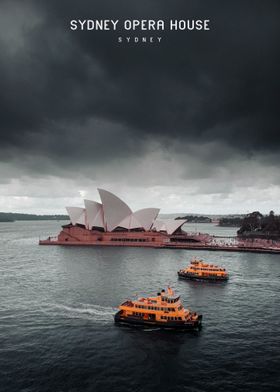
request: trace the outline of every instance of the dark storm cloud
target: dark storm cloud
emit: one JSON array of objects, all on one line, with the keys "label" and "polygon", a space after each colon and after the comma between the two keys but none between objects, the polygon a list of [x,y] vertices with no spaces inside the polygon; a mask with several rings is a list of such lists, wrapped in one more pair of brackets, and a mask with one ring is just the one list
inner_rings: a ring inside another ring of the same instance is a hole
[{"label": "dark storm cloud", "polygon": [[[214,142],[220,148],[212,150],[212,155],[201,153],[201,159],[215,163],[228,159],[220,150],[230,147],[232,154],[254,156],[260,152],[279,152],[280,138],[278,119],[279,63],[279,22],[279,2],[273,0],[265,2],[233,1],[229,3],[213,1],[146,1],[142,2],[120,1],[4,1],[1,5],[0,45],[1,53],[0,67],[1,153],[3,161],[22,156],[34,156],[39,171],[43,161],[40,157],[46,157],[61,167],[66,168],[72,165],[129,157],[143,154],[151,141],[157,140],[163,148],[168,149],[171,144],[174,152],[181,150],[190,143],[201,144]],[[72,32],[69,28],[69,21],[73,18],[112,18],[116,19],[135,18],[176,18],[185,19],[193,17],[211,19],[211,28],[210,32],[162,32],[162,44],[155,46],[116,44],[116,32]]]}]

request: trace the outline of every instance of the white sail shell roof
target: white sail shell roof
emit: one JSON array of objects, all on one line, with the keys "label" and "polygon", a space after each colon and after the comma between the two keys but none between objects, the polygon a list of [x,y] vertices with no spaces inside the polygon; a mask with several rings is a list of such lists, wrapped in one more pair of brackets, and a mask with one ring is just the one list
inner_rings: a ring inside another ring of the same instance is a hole
[{"label": "white sail shell roof", "polygon": [[174,233],[178,228],[184,224],[187,220],[162,219],[156,220],[160,210],[157,208],[145,208],[133,212],[126,203],[112,193],[103,189],[98,189],[102,203],[103,204],[89,200],[84,200],[85,208],[75,207],[66,207],[72,225],[79,224],[85,225],[86,228],[91,229],[94,227],[99,227],[103,228],[107,231],[112,231],[118,227],[124,228],[128,230],[135,229],[144,229],[146,232],[152,229],[158,231],[164,231],[170,234]]},{"label": "white sail shell roof", "polygon": [[99,227],[104,228],[103,205],[99,203],[94,201],[88,200],[84,200],[85,207],[86,211],[86,226],[88,229],[92,229],[92,227]]},{"label": "white sail shell roof", "polygon": [[172,234],[185,223],[188,221],[186,220],[179,219],[177,220],[173,219],[169,219],[165,221],[166,229],[168,234]]},{"label": "white sail shell roof", "polygon": [[163,221],[161,220],[156,220],[153,225],[152,229],[156,230],[157,231],[162,231],[160,230],[166,231],[166,228]]},{"label": "white sail shell roof", "polygon": [[122,220],[118,225],[118,226],[126,229],[130,229],[131,227],[131,219],[133,214],[131,214],[129,215]]},{"label": "white sail shell roof", "polygon": [[166,231],[169,235],[174,233],[177,229],[183,225],[188,220],[178,219],[180,220],[170,219],[163,219],[161,220],[156,220],[153,225],[153,229],[154,229],[157,231]]},{"label": "white sail shell roof", "polygon": [[86,211],[87,210],[83,209],[83,212],[76,223],[78,224],[85,225],[86,225]]},{"label": "white sail shell roof", "polygon": [[112,193],[102,189],[98,189],[103,206],[104,218],[105,227],[107,231],[111,231],[115,229],[125,218],[132,214],[132,211],[126,203]]},{"label": "white sail shell roof", "polygon": [[[150,230],[159,213],[160,209],[156,208],[144,208],[146,209],[141,209],[133,213],[133,215],[132,219],[136,220],[134,221],[140,223],[140,226],[137,227],[143,227],[146,231]],[[136,224],[132,221],[131,225]]]},{"label": "white sail shell roof", "polygon": [[72,225],[78,224],[82,224],[85,225],[85,210],[84,208],[76,207],[66,207],[66,209],[70,218]]},{"label": "white sail shell roof", "polygon": [[155,208],[146,208],[137,211],[129,215],[122,220],[118,225],[119,226],[123,228],[125,228],[129,230],[133,229],[142,228],[146,231],[150,230],[159,212],[159,209]]}]

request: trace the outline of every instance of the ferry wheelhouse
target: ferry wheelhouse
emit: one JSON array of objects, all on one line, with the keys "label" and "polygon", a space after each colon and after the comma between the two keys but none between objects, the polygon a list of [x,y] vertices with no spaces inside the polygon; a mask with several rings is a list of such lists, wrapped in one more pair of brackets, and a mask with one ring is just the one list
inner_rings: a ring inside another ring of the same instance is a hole
[{"label": "ferry wheelhouse", "polygon": [[204,263],[203,261],[195,258],[191,262],[187,268],[179,270],[178,273],[179,277],[192,280],[205,280],[220,281],[224,281],[228,280],[228,274],[225,268],[220,267],[216,265]]},{"label": "ferry wheelhouse", "polygon": [[115,322],[129,325],[140,326],[154,326],[166,329],[196,330],[200,330],[202,326],[202,315],[198,315],[197,313],[184,308],[180,300],[180,296],[176,296],[174,292],[170,287],[167,291],[163,290],[154,297],[140,298],[136,301],[128,300],[121,304],[118,311],[115,316]]}]

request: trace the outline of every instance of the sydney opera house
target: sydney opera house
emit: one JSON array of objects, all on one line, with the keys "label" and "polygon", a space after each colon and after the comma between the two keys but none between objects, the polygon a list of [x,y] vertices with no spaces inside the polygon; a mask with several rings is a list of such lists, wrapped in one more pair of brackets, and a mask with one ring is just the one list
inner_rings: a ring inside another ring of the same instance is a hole
[{"label": "sydney opera house", "polygon": [[102,189],[98,189],[101,202],[102,203],[90,200],[84,200],[84,208],[78,207],[66,207],[70,220],[69,224],[62,226],[62,230],[57,237],[49,237],[48,239],[39,241],[41,245],[72,245],[129,246],[168,247],[172,247],[189,243],[198,243],[204,240],[200,235],[191,236],[182,230],[182,227],[187,220],[167,219],[158,219],[159,208],[147,208],[138,210],[133,212],[129,206],[122,200],[112,193]]}]

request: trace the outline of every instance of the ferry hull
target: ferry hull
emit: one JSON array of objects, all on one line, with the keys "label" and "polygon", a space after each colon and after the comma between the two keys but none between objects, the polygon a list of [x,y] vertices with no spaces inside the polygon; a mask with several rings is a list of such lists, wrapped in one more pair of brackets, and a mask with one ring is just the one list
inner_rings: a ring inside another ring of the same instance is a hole
[{"label": "ferry hull", "polygon": [[154,327],[167,330],[170,329],[174,330],[189,331],[197,331],[201,330],[202,326],[202,315],[198,315],[198,320],[188,322],[180,321],[162,322],[146,320],[134,317],[125,317],[121,315],[121,311],[116,313],[114,319],[116,324],[121,324],[129,326],[142,327],[142,328],[149,327]]},{"label": "ferry hull", "polygon": [[215,282],[219,281],[220,282],[227,281],[228,279],[228,277],[223,277],[201,276],[196,276],[192,274],[182,273],[183,272],[178,272],[178,276],[181,278],[189,280],[202,281],[211,281]]}]

